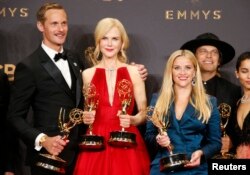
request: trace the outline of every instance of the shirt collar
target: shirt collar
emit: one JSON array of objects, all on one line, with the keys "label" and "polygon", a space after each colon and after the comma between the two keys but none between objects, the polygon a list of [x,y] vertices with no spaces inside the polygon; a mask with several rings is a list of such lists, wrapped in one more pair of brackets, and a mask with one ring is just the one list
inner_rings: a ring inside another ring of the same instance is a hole
[{"label": "shirt collar", "polygon": [[[58,52],[56,52],[56,51],[52,49],[47,46],[42,42],[41,46],[47,54],[53,61],[55,59],[53,59]],[[62,47],[60,53],[64,52],[63,51],[63,48]]]}]

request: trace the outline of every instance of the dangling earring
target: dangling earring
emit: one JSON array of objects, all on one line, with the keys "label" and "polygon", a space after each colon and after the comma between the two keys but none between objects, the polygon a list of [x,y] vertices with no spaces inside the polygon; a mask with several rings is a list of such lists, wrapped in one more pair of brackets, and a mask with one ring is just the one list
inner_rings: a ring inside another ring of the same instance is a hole
[{"label": "dangling earring", "polygon": [[191,86],[195,86],[196,81],[195,83],[195,76],[192,80],[191,84],[193,85]]}]

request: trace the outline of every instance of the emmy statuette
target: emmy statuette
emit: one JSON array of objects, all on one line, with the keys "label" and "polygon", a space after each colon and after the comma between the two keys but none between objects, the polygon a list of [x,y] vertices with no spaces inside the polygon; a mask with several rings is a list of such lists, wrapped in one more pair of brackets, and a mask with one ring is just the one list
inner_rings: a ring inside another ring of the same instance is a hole
[{"label": "emmy statuette", "polygon": [[[231,115],[231,106],[225,103],[221,103],[218,107],[218,108],[220,115],[220,124],[222,135],[222,137],[226,137],[227,136],[226,131],[226,127],[228,123],[230,115]],[[216,159],[234,159],[235,157],[236,156],[232,154],[227,152],[222,152],[219,154],[214,156],[213,158]]]},{"label": "emmy statuette", "polygon": [[[89,132],[81,137],[81,142],[80,140],[79,146],[81,150],[90,150],[88,151],[95,150],[100,150],[104,149],[104,137],[102,136],[96,135],[92,133],[93,127],[91,123],[88,127],[89,128]],[[88,83],[90,84],[85,85],[83,89],[83,93],[85,101],[84,103],[85,105],[85,110],[90,111],[94,110],[97,108],[99,101],[99,95],[96,91],[96,88],[94,84],[92,83]]]},{"label": "emmy statuette", "polygon": [[[183,166],[189,162],[189,161],[186,154],[182,153],[173,153],[174,148],[173,145],[169,144],[171,145],[167,146],[167,150],[169,151],[169,156],[165,157],[160,160],[160,171],[173,171],[185,167]],[[167,133],[167,128],[168,128],[170,124],[169,119],[169,115],[166,120],[164,118],[162,121],[160,120],[158,111],[153,107],[151,106],[150,105],[147,109],[147,119],[153,123],[158,129],[160,135],[163,135],[166,131]]]},{"label": "emmy statuette", "polygon": [[[126,131],[125,128],[121,128],[121,130],[119,131],[112,131],[110,134],[109,143],[111,146],[120,147],[124,147],[128,148],[136,146],[136,134]],[[122,106],[122,114],[127,114],[126,110],[129,105],[130,105],[132,98],[132,84],[128,80],[124,79],[118,82],[118,92],[119,96]]]},{"label": "emmy statuette", "polygon": [[[39,160],[36,164],[37,166],[59,174],[65,174],[65,167],[67,166],[67,162],[59,157],[54,155],[48,154],[39,154]],[[69,116],[69,120],[67,123],[65,120],[65,109],[61,108],[59,113],[58,122],[59,120],[58,125],[60,129],[60,131],[63,135],[62,139],[66,140],[68,137],[70,133],[70,130],[76,125],[82,123],[82,119],[80,115],[75,115],[74,113],[74,109],[71,110]]]}]

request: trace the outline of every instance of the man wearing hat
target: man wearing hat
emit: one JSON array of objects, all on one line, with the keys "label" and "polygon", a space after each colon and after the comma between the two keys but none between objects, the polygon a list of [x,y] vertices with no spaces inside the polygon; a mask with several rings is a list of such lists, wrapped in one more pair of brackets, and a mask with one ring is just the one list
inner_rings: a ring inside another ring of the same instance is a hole
[{"label": "man wearing hat", "polygon": [[[209,33],[205,33],[198,36],[193,40],[186,42],[180,49],[186,49],[190,50],[194,53],[197,58],[200,68],[203,82],[206,90],[208,94],[217,97],[217,101],[221,116],[222,126],[226,127],[226,133],[230,136],[231,131],[233,128],[229,121],[227,125],[227,119],[232,117],[233,114],[236,109],[236,105],[237,101],[241,98],[241,91],[240,87],[236,85],[221,77],[219,72],[219,68],[233,59],[235,55],[235,51],[233,47],[229,44],[225,42],[220,40],[215,34]],[[224,137],[222,137],[222,148],[221,150],[222,154],[228,152],[231,145],[229,137],[224,133]]]}]

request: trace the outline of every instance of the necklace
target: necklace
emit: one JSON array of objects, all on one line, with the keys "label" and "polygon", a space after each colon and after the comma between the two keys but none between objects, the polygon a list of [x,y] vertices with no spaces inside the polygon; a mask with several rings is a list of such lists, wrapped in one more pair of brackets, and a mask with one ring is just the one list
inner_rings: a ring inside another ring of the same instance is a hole
[{"label": "necklace", "polygon": [[109,101],[112,107],[113,103],[113,101],[115,89],[116,69],[117,68],[106,68],[106,70],[105,68],[106,72],[107,78],[106,76],[108,87]]},{"label": "necklace", "polygon": [[115,60],[111,62],[109,61],[108,63],[110,64],[107,65],[104,59],[103,61],[103,65],[105,69],[106,75],[106,80],[108,89],[109,99],[110,104],[112,107],[113,103],[115,90],[116,76],[117,64],[117,60]]},{"label": "necklace", "polygon": [[250,98],[247,96],[243,95],[243,96],[240,100],[241,103],[246,103],[250,102]]},{"label": "necklace", "polygon": [[115,68],[106,68],[104,69],[108,72],[112,72],[115,71]]}]

